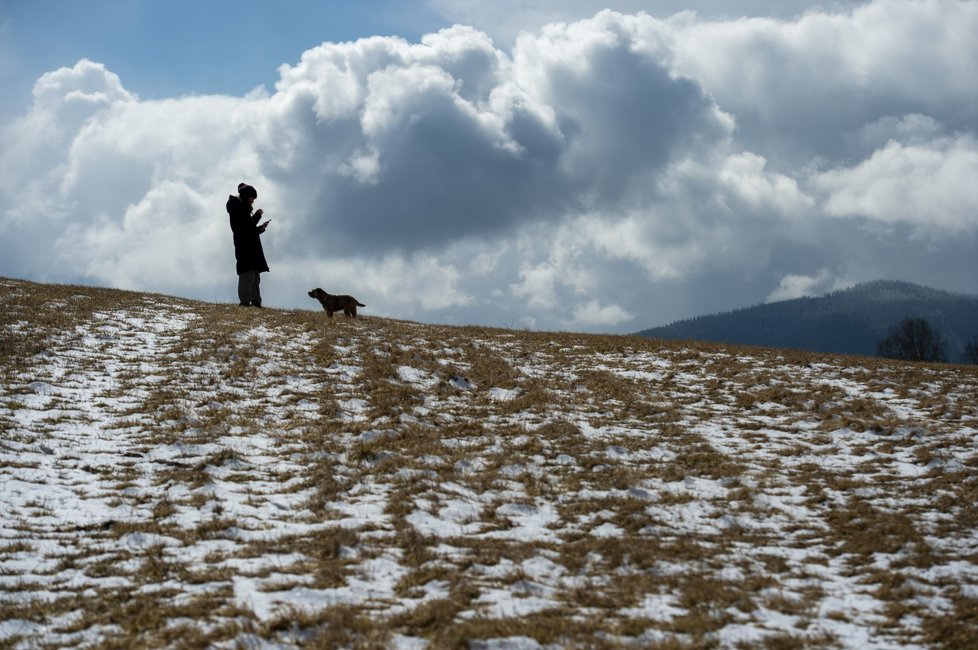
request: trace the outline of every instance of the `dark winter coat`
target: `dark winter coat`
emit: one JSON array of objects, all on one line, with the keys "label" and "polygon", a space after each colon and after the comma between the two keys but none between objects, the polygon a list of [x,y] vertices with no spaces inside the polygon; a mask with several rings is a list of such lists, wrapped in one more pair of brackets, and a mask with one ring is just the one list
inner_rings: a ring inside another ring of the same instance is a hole
[{"label": "dark winter coat", "polygon": [[260,236],[264,229],[259,229],[258,225],[261,215],[252,214],[252,208],[237,196],[230,195],[226,205],[233,237],[236,262],[236,270],[238,274],[249,271],[269,272],[269,269],[263,251]]}]

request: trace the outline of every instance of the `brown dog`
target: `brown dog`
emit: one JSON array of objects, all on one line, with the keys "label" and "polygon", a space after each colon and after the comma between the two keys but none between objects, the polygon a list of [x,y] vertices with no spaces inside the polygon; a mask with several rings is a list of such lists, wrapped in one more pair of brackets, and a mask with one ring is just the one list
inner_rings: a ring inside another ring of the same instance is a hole
[{"label": "brown dog", "polygon": [[357,306],[363,307],[367,306],[357,301],[354,297],[347,295],[335,295],[329,294],[320,288],[316,288],[308,292],[309,296],[319,301],[330,319],[334,312],[342,311],[346,316],[355,318]]}]

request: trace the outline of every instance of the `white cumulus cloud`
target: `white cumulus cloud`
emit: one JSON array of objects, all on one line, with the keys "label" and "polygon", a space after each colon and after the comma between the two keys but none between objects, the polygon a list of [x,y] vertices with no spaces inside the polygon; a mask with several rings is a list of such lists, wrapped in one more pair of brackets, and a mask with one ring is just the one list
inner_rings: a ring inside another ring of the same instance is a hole
[{"label": "white cumulus cloud", "polygon": [[884,222],[902,222],[914,226],[919,232],[932,236],[954,236],[975,231],[978,225],[978,143],[972,135],[949,139],[940,139],[923,144],[905,145],[893,140],[854,167],[831,170],[817,175],[814,180],[816,186],[826,195],[825,210],[831,216],[861,216]]},{"label": "white cumulus cloud", "polygon": [[806,297],[813,297],[846,288],[852,284],[833,276],[829,269],[822,269],[810,276],[789,274],[783,278],[776,289],[767,297],[766,302],[773,302]]},{"label": "white cumulus cloud", "polygon": [[[375,314],[463,322],[636,330],[674,319],[834,285],[830,277],[858,281],[894,277],[964,290],[978,203],[972,181],[978,168],[978,82],[970,69],[977,58],[978,2],[878,0],[837,9],[740,20],[690,13],[667,16],[603,11],[526,30],[500,45],[481,29],[458,25],[413,41],[391,36],[311,47],[294,65],[281,65],[277,84],[242,97],[210,95],[143,101],[104,65],[86,59],[39,77],[28,112],[0,126],[0,222],[9,245],[0,273],[46,280],[85,281],[206,298],[234,298],[233,258],[224,202],[242,180],[254,185],[271,224],[263,239],[271,271],[262,281],[268,305],[307,306],[310,287],[357,295]],[[546,4],[546,16],[561,16],[559,5]]]}]

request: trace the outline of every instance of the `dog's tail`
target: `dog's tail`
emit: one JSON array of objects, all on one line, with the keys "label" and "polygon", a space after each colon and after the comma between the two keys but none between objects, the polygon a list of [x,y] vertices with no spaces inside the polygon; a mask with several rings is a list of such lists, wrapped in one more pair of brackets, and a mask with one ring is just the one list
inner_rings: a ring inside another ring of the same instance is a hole
[{"label": "dog's tail", "polygon": [[366,305],[359,302],[360,301],[354,300],[357,306],[361,307],[365,307]]}]

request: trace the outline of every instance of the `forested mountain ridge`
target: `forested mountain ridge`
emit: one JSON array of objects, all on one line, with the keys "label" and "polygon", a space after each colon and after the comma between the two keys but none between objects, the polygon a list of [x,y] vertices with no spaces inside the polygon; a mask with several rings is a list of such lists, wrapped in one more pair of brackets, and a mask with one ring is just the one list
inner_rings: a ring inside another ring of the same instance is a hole
[{"label": "forested mountain ridge", "polygon": [[938,290],[906,282],[878,280],[820,296],[801,298],[753,306],[718,314],[701,316],[637,332],[641,336],[666,339],[686,339],[873,356],[878,342],[898,323],[908,317],[925,319],[947,341],[947,357],[950,362],[964,362],[965,344],[978,338],[978,295],[962,294]]}]

